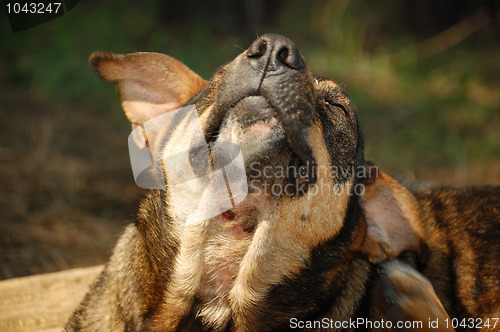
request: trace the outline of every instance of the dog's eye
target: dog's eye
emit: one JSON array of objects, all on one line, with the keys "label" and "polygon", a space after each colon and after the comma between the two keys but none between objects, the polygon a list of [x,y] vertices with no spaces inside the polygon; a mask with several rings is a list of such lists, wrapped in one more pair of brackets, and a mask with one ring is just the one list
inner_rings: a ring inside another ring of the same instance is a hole
[{"label": "dog's eye", "polygon": [[346,110],[345,106],[339,103],[334,102],[330,101],[327,99],[325,99],[326,104],[331,108],[335,108],[341,110],[345,117],[346,116],[347,118],[348,114],[347,109]]}]

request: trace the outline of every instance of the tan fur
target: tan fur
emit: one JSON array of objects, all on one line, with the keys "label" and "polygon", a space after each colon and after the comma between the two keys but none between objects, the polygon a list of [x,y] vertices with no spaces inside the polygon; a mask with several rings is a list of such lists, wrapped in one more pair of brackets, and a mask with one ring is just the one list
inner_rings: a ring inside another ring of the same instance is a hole
[{"label": "tan fur", "polygon": [[161,324],[161,329],[165,331],[170,331],[176,328],[183,316],[187,315],[193,303],[194,298],[200,286],[203,270],[203,252],[199,250],[205,241],[204,229],[198,225],[192,225],[180,231],[179,234],[182,239],[181,242],[180,252],[176,260],[174,267],[175,271],[173,275],[171,283],[169,285],[162,304],[164,311]]},{"label": "tan fur", "polygon": [[[254,314],[262,300],[273,285],[277,284],[286,276],[292,276],[298,273],[308,259],[312,249],[320,243],[334,236],[342,226],[343,217],[346,209],[350,184],[347,184],[343,196],[333,197],[331,192],[324,192],[322,196],[314,194],[314,187],[309,189],[305,196],[284,199],[278,208],[277,213],[271,214],[270,218],[263,220],[240,266],[240,272],[229,295],[235,311],[235,328],[240,331],[251,331],[250,327],[256,325]],[[320,125],[316,124],[311,127],[310,134],[311,140],[314,147],[314,155],[319,165],[324,166],[319,168],[318,181],[314,186],[328,185],[333,188],[331,175],[327,171],[331,166],[323,141]]]},{"label": "tan fur", "polygon": [[[379,307],[382,316],[386,319],[391,319],[390,313],[398,312],[398,320],[403,320],[413,322],[422,322],[422,328],[418,329],[409,328],[410,331],[434,331],[437,329],[429,326],[429,322],[435,322],[437,319],[437,327],[439,331],[455,331],[450,325],[451,323],[450,318],[436,294],[433,287],[428,280],[414,269],[398,260],[386,261],[382,266],[383,271],[381,278],[384,278],[383,284],[379,286],[388,298],[377,298],[376,294],[374,298]],[[448,321],[448,327],[446,324],[446,318]],[[381,289],[374,288],[376,291]]]},{"label": "tan fur", "polygon": [[[234,209],[237,215],[239,211],[258,206],[258,226],[254,233],[244,240],[236,240],[229,232],[242,221],[237,220],[229,224],[218,221],[218,216],[201,225],[189,227],[181,236],[181,249],[177,261],[173,280],[162,304],[162,322],[158,322],[157,329],[164,331],[172,330],[187,313],[196,294],[195,289],[200,289],[197,295],[206,301],[199,314],[207,325],[217,330],[224,327],[229,318],[233,318],[235,328],[239,331],[245,331],[256,324],[254,314],[272,286],[280,283],[282,279],[298,273],[308,259],[311,251],[314,247],[336,235],[341,228],[352,184],[352,180],[345,185],[338,196],[333,193],[334,184],[330,172],[331,166],[327,152],[324,146],[321,126],[317,124],[311,127],[310,136],[315,148],[314,153],[319,166],[317,183],[302,197],[285,198],[278,207],[266,196],[249,196],[241,205]],[[227,273],[228,285],[224,285],[224,289],[214,290],[212,285],[220,273]],[[168,146],[176,146],[176,137],[174,136]]]},{"label": "tan fur", "polygon": [[[89,62],[99,77],[109,82],[117,82],[123,109],[128,119],[134,124],[142,124],[148,120],[167,111],[175,109],[180,107],[208,83],[200,77],[181,62],[171,57],[160,53],[138,52],[124,55],[99,52],[94,52],[91,56]],[[141,81],[136,80],[141,77]],[[142,110],[146,108],[147,112]]]}]

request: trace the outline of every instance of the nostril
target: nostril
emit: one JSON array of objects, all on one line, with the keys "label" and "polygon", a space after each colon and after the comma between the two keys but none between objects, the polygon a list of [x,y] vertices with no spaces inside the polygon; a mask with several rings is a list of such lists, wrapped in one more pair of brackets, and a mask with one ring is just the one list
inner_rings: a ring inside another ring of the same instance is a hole
[{"label": "nostril", "polygon": [[304,63],[300,54],[297,48],[293,45],[283,45],[281,49],[278,50],[276,54],[277,60],[288,67],[296,70],[304,67]]},{"label": "nostril", "polygon": [[247,52],[247,56],[253,58],[259,58],[266,54],[267,50],[267,45],[266,41],[261,39],[251,45]]},{"label": "nostril", "polygon": [[281,69],[301,70],[305,67],[305,63],[296,45],[290,40],[282,36],[271,34],[267,34],[260,37],[252,43],[246,52],[247,57],[251,60],[253,65],[264,66],[266,71],[275,71]]},{"label": "nostril", "polygon": [[289,65],[287,61],[288,55],[289,55],[289,51],[287,47],[283,47],[282,49],[278,51],[277,56],[278,60],[282,63],[286,65]]}]

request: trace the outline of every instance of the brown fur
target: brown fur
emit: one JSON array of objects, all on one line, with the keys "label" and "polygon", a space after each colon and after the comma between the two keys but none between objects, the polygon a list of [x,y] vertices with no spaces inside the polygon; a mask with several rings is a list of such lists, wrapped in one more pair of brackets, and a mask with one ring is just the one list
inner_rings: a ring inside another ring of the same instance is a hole
[{"label": "brown fur", "polygon": [[500,245],[498,241],[500,234],[500,187],[473,187],[463,188],[441,187],[414,191],[420,205],[425,222],[425,236],[430,255],[422,270],[425,275],[433,285],[444,306],[452,317],[492,318],[500,316],[500,286],[499,277]]},{"label": "brown fur", "polygon": [[[342,321],[361,317],[394,321],[451,317],[491,317],[499,315],[498,221],[499,189],[432,189],[412,192],[364,160],[362,136],[353,104],[336,82],[313,76],[294,44],[286,38],[275,35],[264,35],[256,40],[248,49],[206,81],[175,59],[156,53],[135,53],[119,55],[98,52],[91,56],[90,65],[100,78],[117,83],[125,113],[134,125],[143,125],[147,120],[186,104],[195,106],[207,141],[229,140],[240,145],[245,160],[248,180],[257,180],[244,201],[230,210],[197,224],[180,226],[185,217],[175,202],[188,202],[197,191],[196,184],[183,187],[178,197],[170,189],[150,190],[140,207],[136,223],[128,227],[116,246],[110,261],[66,326],[65,331],[279,331],[290,329],[291,319],[310,321],[325,318]],[[148,148],[159,154],[185,151],[196,131],[191,122],[184,118],[162,146],[165,128],[148,133]],[[292,173],[267,177],[260,173],[265,167],[277,168],[294,166]],[[278,195],[266,190],[268,184],[288,189]],[[166,184],[172,174],[164,170]],[[217,154],[211,151],[211,164]],[[387,299],[392,299],[394,306],[386,304]]]}]

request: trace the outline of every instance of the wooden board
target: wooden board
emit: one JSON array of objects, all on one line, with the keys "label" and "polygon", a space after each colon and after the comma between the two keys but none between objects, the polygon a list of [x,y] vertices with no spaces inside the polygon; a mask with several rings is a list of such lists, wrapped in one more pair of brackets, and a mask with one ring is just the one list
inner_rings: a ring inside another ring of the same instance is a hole
[{"label": "wooden board", "polygon": [[81,268],[52,273],[19,278],[0,281],[0,332],[13,332],[36,331],[51,332],[60,331],[78,304],[83,298],[90,284],[97,276],[104,266],[100,265],[86,268]]}]

